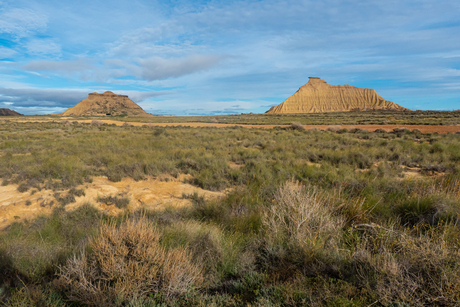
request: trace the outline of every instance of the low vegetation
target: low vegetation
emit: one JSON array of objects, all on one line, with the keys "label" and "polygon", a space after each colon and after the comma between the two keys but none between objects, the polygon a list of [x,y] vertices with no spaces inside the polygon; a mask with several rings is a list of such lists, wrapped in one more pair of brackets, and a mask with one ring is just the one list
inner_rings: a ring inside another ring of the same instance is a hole
[{"label": "low vegetation", "polygon": [[[167,116],[143,117],[131,117],[123,115],[102,117],[103,120],[112,120],[124,122],[166,123],[209,123],[232,124],[267,125],[289,125],[292,123],[299,123],[305,125],[372,125],[376,124],[381,125],[387,124],[406,125],[456,125],[460,124],[460,110],[448,111],[397,111],[385,110],[373,111],[369,111],[334,112],[326,113],[298,114],[248,114],[197,116]],[[101,117],[96,117],[82,116],[80,117],[74,117],[71,121],[80,120],[92,120],[91,125],[102,125]],[[44,116],[28,116],[27,119],[41,121],[43,120],[56,121],[56,117]],[[69,120],[64,120],[63,124],[71,125]],[[16,118],[22,120],[25,118]]]},{"label": "low vegetation", "polygon": [[[20,123],[0,121],[0,175],[3,187],[14,184],[25,194],[44,189],[54,191],[53,214],[27,221],[20,219],[0,232],[0,300],[6,306],[452,306],[460,304],[460,174],[460,135],[425,134],[404,130],[391,132],[335,129],[324,131],[302,129],[300,116],[287,128],[261,129],[232,128],[132,127],[70,123]],[[114,182],[129,176],[136,180],[167,174],[176,177],[183,173],[190,174],[188,182],[205,189],[226,191],[226,197],[216,200],[207,200],[197,194],[185,195],[194,205],[160,211],[130,211],[126,209],[129,201],[122,196],[100,197],[97,201],[124,209],[121,216],[109,216],[87,204],[73,211],[65,210],[73,197],[85,195],[81,185],[97,176],[106,176]]]}]

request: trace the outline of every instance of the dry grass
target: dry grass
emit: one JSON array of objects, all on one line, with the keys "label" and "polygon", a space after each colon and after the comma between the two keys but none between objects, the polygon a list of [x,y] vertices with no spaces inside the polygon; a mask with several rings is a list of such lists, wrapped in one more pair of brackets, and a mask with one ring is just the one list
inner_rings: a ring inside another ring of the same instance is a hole
[{"label": "dry grass", "polygon": [[458,267],[460,256],[459,250],[445,241],[448,234],[449,225],[433,228],[427,233],[414,237],[412,233],[418,229],[400,231],[396,224],[385,229],[380,228],[378,232],[364,237],[358,245],[352,256],[355,269],[361,284],[369,290],[377,294],[380,303],[387,305],[396,302],[403,302],[415,306],[454,306],[460,301],[460,271]]},{"label": "dry grass", "polygon": [[155,295],[160,292],[164,297],[169,297],[187,292],[191,287],[200,285],[203,280],[201,269],[191,262],[188,251],[183,248],[165,250],[160,244],[160,234],[148,221],[142,218],[128,221],[119,226],[112,224],[106,224],[101,227],[99,236],[92,239],[89,245],[91,252],[83,252],[79,257],[75,256],[67,261],[66,265],[60,268],[59,274],[60,278],[59,283],[67,289],[69,299],[93,306],[110,306],[151,295]]},{"label": "dry grass", "polygon": [[[291,128],[266,130],[259,129],[163,128],[76,125],[69,128],[59,123],[35,124],[0,125],[0,174],[4,184],[16,184],[27,190],[52,189],[61,196],[76,196],[84,191],[67,189],[79,186],[90,176],[107,176],[115,181],[128,176],[136,178],[165,174],[169,177],[182,173],[191,174],[196,185],[209,189],[231,188],[225,197],[217,201],[209,201],[196,195],[184,196],[193,200],[192,207],[143,213],[151,220],[124,218],[98,228],[109,218],[88,220],[85,214],[68,213],[27,223],[16,223],[0,237],[0,250],[12,261],[5,273],[12,281],[4,287],[25,297],[13,280],[17,271],[28,286],[42,284],[45,298],[60,295],[66,304],[114,305],[215,306],[305,306],[455,306],[459,301],[460,259],[459,254],[460,140],[458,135],[421,134],[410,132],[367,133],[360,130],[329,132],[296,131]],[[406,179],[401,176],[404,168],[420,170],[420,177]],[[57,292],[52,281],[57,270],[63,290]],[[12,294],[0,300],[8,303],[15,301]],[[125,210],[123,214],[140,216],[135,212]],[[232,162],[242,166],[238,168],[228,167]],[[289,123],[303,120],[290,117]]]},{"label": "dry grass", "polygon": [[344,219],[333,215],[334,208],[331,203],[330,198],[315,188],[309,187],[305,187],[298,182],[293,181],[289,181],[280,187],[275,196],[273,203],[266,212],[264,218],[264,223],[272,234],[274,238],[283,238],[287,235],[288,238],[293,239],[297,242],[313,242],[317,240],[322,236],[336,233],[344,226]]}]

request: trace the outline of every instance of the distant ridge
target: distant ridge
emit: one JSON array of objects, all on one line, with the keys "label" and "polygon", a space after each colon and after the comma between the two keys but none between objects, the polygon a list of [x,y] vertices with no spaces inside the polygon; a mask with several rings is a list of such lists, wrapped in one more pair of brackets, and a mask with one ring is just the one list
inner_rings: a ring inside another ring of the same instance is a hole
[{"label": "distant ridge", "polygon": [[23,114],[21,114],[13,110],[12,110],[5,108],[0,108],[0,116],[23,116]]},{"label": "distant ridge", "polygon": [[330,85],[325,81],[317,77],[309,77],[308,83],[300,87],[298,91],[288,98],[282,103],[269,109],[266,114],[275,114],[310,113],[337,112],[345,111],[374,110],[396,110],[403,111],[409,110],[393,102],[385,100],[372,89],[367,89],[359,88],[349,85]]},{"label": "distant ridge", "polygon": [[149,114],[125,95],[117,95],[110,91],[107,91],[102,94],[96,93],[96,92],[88,94],[88,98],[81,101],[76,105],[57,115],[66,116],[113,116],[122,115],[133,116],[148,117],[153,115]]}]

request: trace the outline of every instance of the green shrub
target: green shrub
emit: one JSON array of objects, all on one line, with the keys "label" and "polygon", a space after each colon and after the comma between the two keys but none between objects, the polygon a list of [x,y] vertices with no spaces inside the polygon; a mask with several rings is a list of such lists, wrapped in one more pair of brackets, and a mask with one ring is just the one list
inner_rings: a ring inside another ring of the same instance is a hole
[{"label": "green shrub", "polygon": [[127,208],[130,202],[129,198],[121,197],[123,198],[118,198],[118,196],[108,196],[106,197],[98,197],[98,202],[103,203],[107,205],[115,205],[117,208],[122,209]]}]

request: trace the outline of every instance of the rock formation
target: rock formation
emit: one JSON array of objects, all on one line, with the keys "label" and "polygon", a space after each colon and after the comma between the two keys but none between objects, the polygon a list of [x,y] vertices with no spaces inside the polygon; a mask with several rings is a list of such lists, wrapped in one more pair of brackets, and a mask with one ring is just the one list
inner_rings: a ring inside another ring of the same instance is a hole
[{"label": "rock formation", "polygon": [[13,110],[12,110],[5,108],[0,108],[0,116],[21,116],[23,115],[19,113]]},{"label": "rock formation", "polygon": [[131,100],[125,95],[117,95],[110,91],[107,91],[102,94],[94,93],[90,93],[87,98],[81,101],[76,105],[57,115],[66,116],[113,116],[122,115],[147,117],[152,115],[147,113],[139,106]]},{"label": "rock formation", "polygon": [[396,110],[403,111],[407,109],[393,102],[385,100],[372,89],[365,89],[359,88],[349,85],[330,85],[325,81],[317,77],[310,77],[308,83],[300,87],[298,91],[288,98],[282,103],[269,109],[266,113],[270,114],[291,113],[311,113],[334,112],[365,110]]}]

